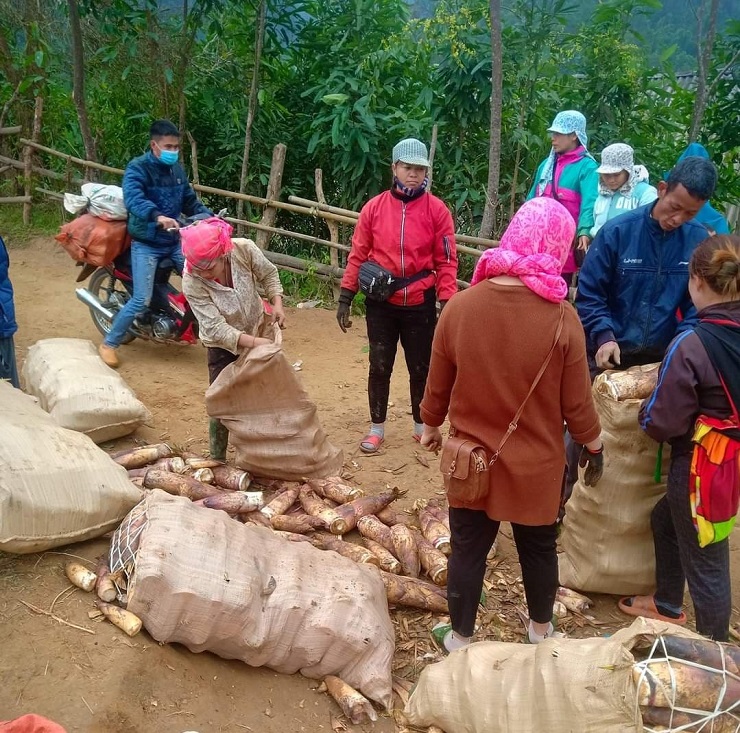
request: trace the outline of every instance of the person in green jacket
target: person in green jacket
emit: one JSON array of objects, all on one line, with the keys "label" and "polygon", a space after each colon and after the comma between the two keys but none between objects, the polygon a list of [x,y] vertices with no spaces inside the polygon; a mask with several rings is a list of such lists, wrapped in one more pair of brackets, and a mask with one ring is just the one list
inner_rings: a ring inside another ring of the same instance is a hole
[{"label": "person in green jacket", "polygon": [[551,135],[552,148],[548,157],[538,167],[533,185],[527,199],[542,196],[553,198],[565,206],[577,224],[576,240],[562,271],[562,276],[570,285],[581,261],[591,241],[590,233],[594,224],[593,211],[598,192],[599,179],[596,162],[587,149],[586,117],[576,110],[559,111],[548,131]]}]

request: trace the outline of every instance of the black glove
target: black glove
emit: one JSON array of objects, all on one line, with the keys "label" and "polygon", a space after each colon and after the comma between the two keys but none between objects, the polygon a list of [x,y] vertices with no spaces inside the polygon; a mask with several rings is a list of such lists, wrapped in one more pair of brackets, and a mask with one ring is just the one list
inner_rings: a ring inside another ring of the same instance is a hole
[{"label": "black glove", "polygon": [[355,295],[355,293],[350,290],[345,288],[341,288],[340,295],[338,299],[337,317],[337,321],[341,330],[346,333],[347,328],[351,327],[352,323],[350,319],[350,315],[351,305]]},{"label": "black glove", "polygon": [[601,478],[603,474],[604,463],[603,446],[597,451],[591,451],[584,445],[580,453],[579,464],[580,468],[585,468],[584,481],[585,485],[591,487],[596,485]]}]

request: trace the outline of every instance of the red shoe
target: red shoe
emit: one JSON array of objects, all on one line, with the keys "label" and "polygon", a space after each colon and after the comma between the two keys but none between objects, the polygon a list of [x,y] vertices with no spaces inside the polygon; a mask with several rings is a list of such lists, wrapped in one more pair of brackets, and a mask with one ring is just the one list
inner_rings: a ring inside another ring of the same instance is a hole
[{"label": "red shoe", "polygon": [[381,436],[374,434],[368,434],[360,443],[360,449],[365,453],[371,454],[377,452],[384,440]]}]

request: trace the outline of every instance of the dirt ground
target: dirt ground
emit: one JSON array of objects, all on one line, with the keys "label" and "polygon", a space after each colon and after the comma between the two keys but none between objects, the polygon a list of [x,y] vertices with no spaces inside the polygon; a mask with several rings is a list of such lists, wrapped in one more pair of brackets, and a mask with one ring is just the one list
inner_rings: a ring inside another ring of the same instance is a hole
[{"label": "dirt ground", "polygon": [[[0,554],[0,647],[1,651],[0,720],[35,712],[56,720],[72,733],[196,732],[207,733],[331,731],[339,710],[328,697],[315,691],[317,683],[297,675],[288,676],[203,654],[194,654],[179,645],[159,645],[144,632],[130,640],[110,625],[89,621],[90,597],[78,590],[54,603],[54,613],[70,622],[94,631],[92,635],[31,611],[23,602],[48,611],[57,594],[69,587],[62,569],[70,554],[93,560],[107,549],[105,538],[37,555],[13,556]],[[302,361],[301,379],[318,406],[322,424],[333,442],[342,447],[354,482],[373,493],[392,484],[407,489],[406,507],[416,498],[433,496],[440,488],[437,458],[428,455],[428,468],[417,460],[418,446],[413,440],[406,369],[400,352],[391,388],[391,399],[384,450],[369,458],[355,450],[368,422],[366,398],[367,346],[362,318],[346,335],[339,331],[332,310],[290,308],[283,344],[291,360]],[[154,419],[133,437],[139,442],[173,441],[198,452],[207,449],[207,424],[203,397],[207,380],[205,352],[200,346],[178,347],[137,341],[121,349],[121,374],[151,411]],[[11,248],[11,275],[15,289],[19,329],[16,339],[19,367],[29,346],[41,338],[61,336],[100,340],[87,310],[74,296],[76,267],[51,238],[42,238],[22,248]],[[614,597],[598,597],[594,615],[610,628],[628,621],[616,611]],[[499,551],[512,569],[509,533],[504,532]],[[384,716],[371,729],[380,733],[397,729],[392,719]],[[432,618],[420,613],[418,635],[426,639]],[[577,635],[603,634],[605,628],[585,627]],[[132,444],[129,438],[115,443],[117,449]],[[732,569],[738,567],[738,553],[732,552]],[[740,591],[734,592],[735,605],[740,601]]]}]

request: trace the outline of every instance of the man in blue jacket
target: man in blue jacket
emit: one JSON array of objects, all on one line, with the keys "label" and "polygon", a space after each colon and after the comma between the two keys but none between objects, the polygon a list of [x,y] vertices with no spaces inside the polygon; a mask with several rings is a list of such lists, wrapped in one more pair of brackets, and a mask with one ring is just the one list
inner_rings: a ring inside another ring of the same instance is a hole
[{"label": "man in blue jacket", "polygon": [[689,156],[676,165],[666,180],[658,183],[658,200],[607,222],[598,233],[586,256],[579,279],[576,306],[587,337],[587,350],[598,371],[661,361],[666,348],[680,328],[691,324],[696,314],[688,292],[688,263],[695,247],[709,235],[706,228],[692,220],[712,195],[717,182],[717,172],[713,162],[701,157]]},{"label": "man in blue jacket", "polygon": [[179,228],[178,218],[182,215],[212,214],[198,199],[189,183],[184,170],[179,162],[180,134],[176,126],[168,120],[157,120],[151,125],[149,150],[129,163],[124,173],[123,186],[124,201],[128,212],[128,231],[132,238],[131,255],[131,266],[134,294],[113,321],[110,331],[99,348],[99,353],[105,364],[115,368],[120,364],[116,351],[136,317],[145,314],[152,298],[156,271],[160,261],[169,258],[174,262],[176,270],[181,273],[184,262],[180,246],[179,236],[175,230]]},{"label": "man in blue jacket", "polygon": [[19,382],[16,362],[13,336],[17,330],[17,324],[15,318],[15,314],[12,285],[9,276],[9,256],[2,237],[0,237],[0,380],[9,381],[12,386],[19,388]]},{"label": "man in blue jacket", "polygon": [[[624,369],[637,365],[661,361],[666,349],[679,329],[693,324],[696,314],[688,290],[688,264],[694,248],[708,236],[707,228],[693,220],[714,191],[718,174],[713,163],[703,157],[690,156],[678,162],[665,181],[658,182],[658,200],[606,222],[597,234],[587,254],[579,276],[576,305],[586,335],[587,349],[592,377],[604,369]],[[581,448],[566,434],[567,473],[565,483],[565,499],[569,498],[577,476],[577,465]]]}]

